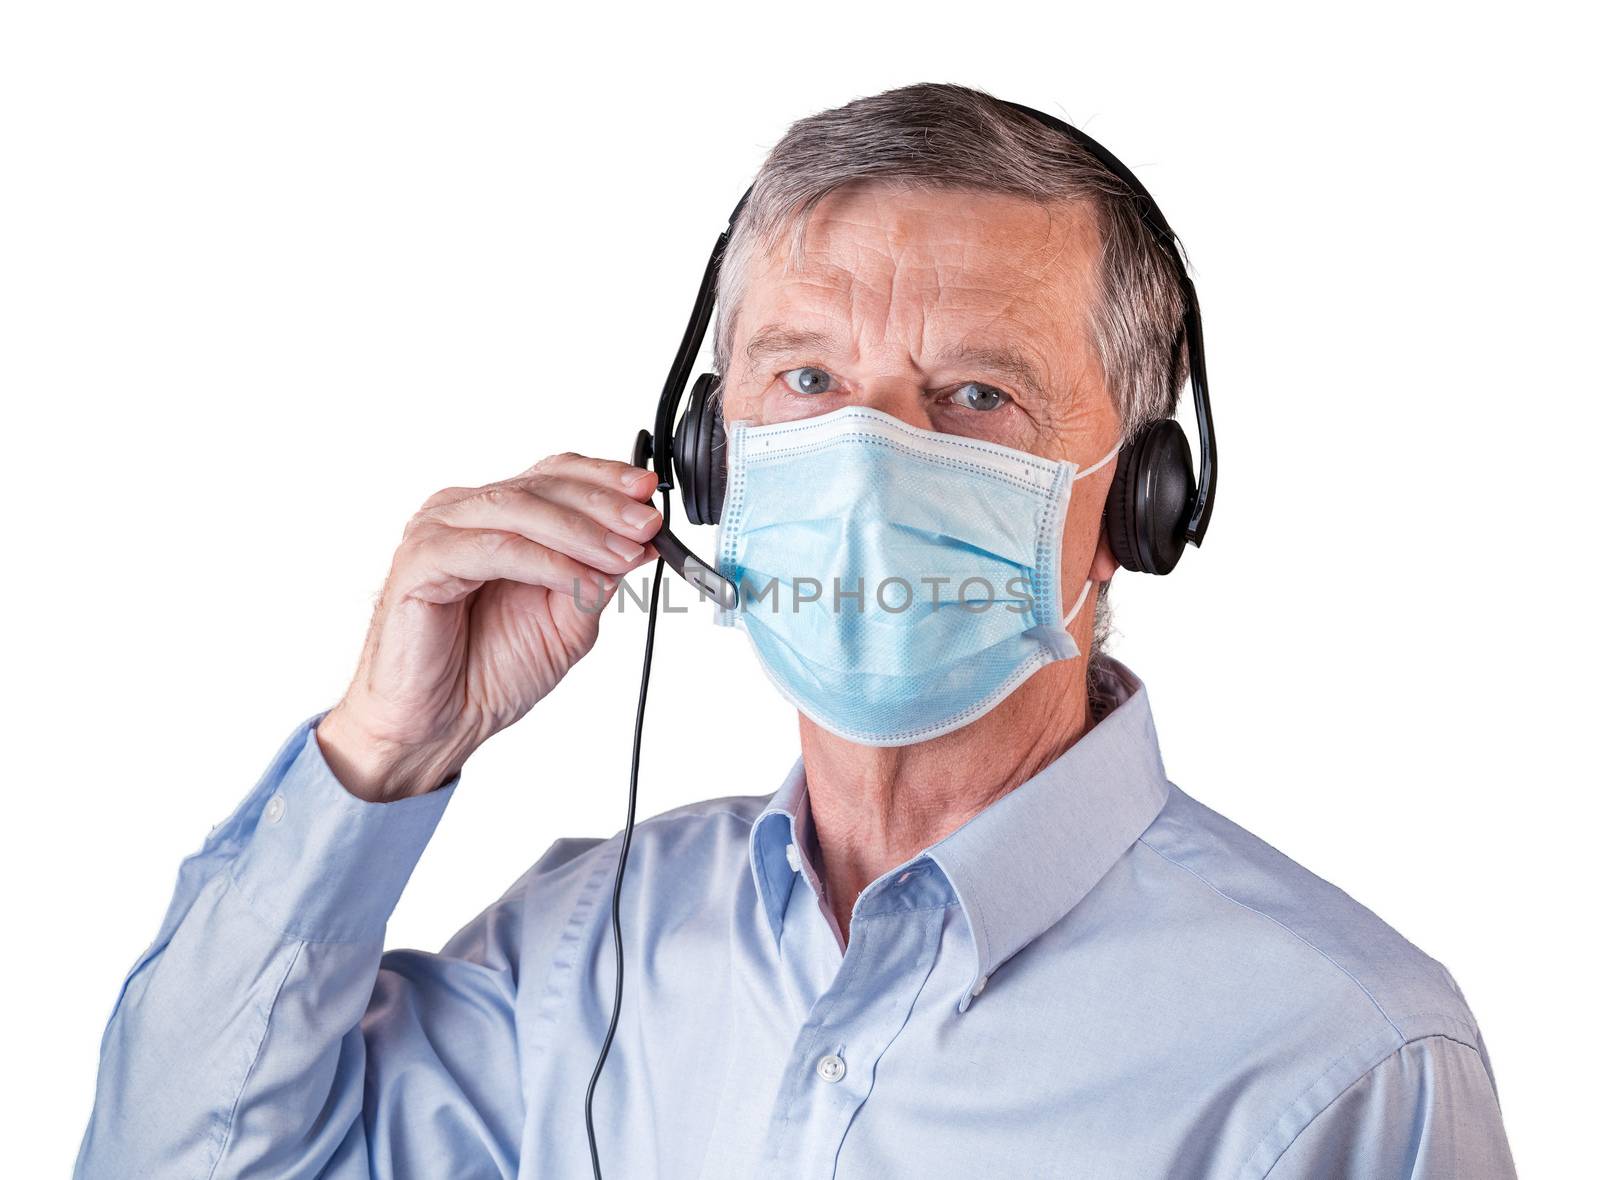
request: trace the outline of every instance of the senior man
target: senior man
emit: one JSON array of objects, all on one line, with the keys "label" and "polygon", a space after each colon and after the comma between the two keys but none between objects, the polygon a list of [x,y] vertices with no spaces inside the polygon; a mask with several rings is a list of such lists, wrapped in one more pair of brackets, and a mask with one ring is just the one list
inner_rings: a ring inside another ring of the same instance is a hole
[{"label": "senior man", "polygon": [[[890,496],[970,541],[986,462],[1067,461],[1075,474],[1058,531],[1042,543],[1070,634],[1051,657],[939,724],[916,694],[865,703],[805,672],[873,649],[797,625],[761,664],[799,708],[799,762],[775,792],[710,799],[640,823],[620,904],[630,985],[592,1114],[606,1173],[625,1177],[1505,1177],[1513,1174],[1483,1040],[1452,977],[1364,908],[1166,781],[1144,686],[1095,642],[1115,561],[1101,518],[1119,439],[1172,411],[1183,373],[1178,275],[1097,160],[979,91],[932,83],[894,90],[797,122],[764,163],[721,270],[715,349],[728,422],[874,443],[816,459],[816,479],[750,481],[741,493],[788,521],[818,515],[835,479],[882,454],[977,456],[925,484],[914,460]],[[563,839],[438,953],[382,949],[386,920],[474,749],[532,709],[596,642],[600,601],[656,553],[655,475],[615,461],[562,454],[485,488],[450,488],[430,498],[405,531],[347,695],[294,731],[257,786],[183,866],[166,922],[128,977],[104,1037],[99,1094],[78,1162],[80,1176],[578,1177],[591,1171],[584,1099],[615,981],[608,904],[620,839]],[[906,551],[865,548],[869,566],[894,570]],[[914,740],[877,740],[907,717]]]}]

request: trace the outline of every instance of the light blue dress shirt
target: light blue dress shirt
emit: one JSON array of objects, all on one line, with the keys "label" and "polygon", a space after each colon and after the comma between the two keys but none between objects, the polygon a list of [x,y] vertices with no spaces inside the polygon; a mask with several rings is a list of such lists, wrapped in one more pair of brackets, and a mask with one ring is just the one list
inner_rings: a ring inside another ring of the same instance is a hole
[{"label": "light blue dress shirt", "polygon": [[[851,1177],[1294,1178],[1500,1178],[1514,1175],[1482,1037],[1452,976],[1359,904],[1167,782],[1143,685],[1117,662],[1096,665],[1115,706],[1048,768],[864,890],[854,907],[846,951],[820,897],[802,766],[772,795],[710,799],[639,823],[622,896],[628,983],[619,1028],[594,1104],[602,1162],[609,1178]],[[581,1178],[590,1175],[582,1102],[613,995],[609,894],[620,840],[563,839],[438,953],[382,949],[386,920],[457,784],[397,803],[370,804],[345,792],[322,759],[310,719],[294,732],[255,789],[182,865],[166,921],[126,978],[103,1037],[97,1097],[78,1160],[78,1177]]]}]

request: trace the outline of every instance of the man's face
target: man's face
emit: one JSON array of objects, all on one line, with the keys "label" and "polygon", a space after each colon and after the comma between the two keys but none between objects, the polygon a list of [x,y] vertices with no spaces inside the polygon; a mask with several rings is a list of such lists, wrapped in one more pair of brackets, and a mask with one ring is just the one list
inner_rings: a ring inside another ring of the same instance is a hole
[{"label": "man's face", "polygon": [[791,267],[785,247],[752,262],[723,388],[726,418],[768,423],[817,415],[851,404],[870,405],[921,428],[976,437],[1052,458],[1087,464],[1103,455],[1117,438],[1116,416],[1093,345],[1089,315],[1095,296],[1099,241],[1091,213],[1082,207],[1045,209],[1026,200],[990,194],[900,191],[882,186],[862,186],[831,193],[816,209],[806,233],[804,256]]},{"label": "man's face", "polygon": [[[1091,211],[1080,206],[1046,208],[1022,199],[992,194],[901,191],[880,184],[837,190],[819,203],[806,230],[804,255],[791,266],[786,245],[752,263],[723,384],[725,418],[763,424],[814,416],[850,405],[869,405],[920,428],[979,438],[1083,467],[1103,457],[1116,443],[1120,427],[1090,333],[1100,246]],[[1063,593],[1075,598],[1099,537],[1099,513],[1111,472],[1111,464],[1075,486],[1065,530]],[[1103,553],[1093,576],[1103,581],[1115,567]]]}]

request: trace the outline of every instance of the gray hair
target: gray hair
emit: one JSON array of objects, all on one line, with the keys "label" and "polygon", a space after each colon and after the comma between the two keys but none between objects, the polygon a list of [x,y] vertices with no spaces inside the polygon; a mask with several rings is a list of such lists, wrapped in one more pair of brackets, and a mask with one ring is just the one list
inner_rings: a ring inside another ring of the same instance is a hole
[{"label": "gray hair", "polygon": [[[1023,197],[1045,204],[1087,202],[1094,212],[1100,239],[1098,298],[1092,317],[1092,336],[1126,438],[1150,421],[1172,415],[1186,375],[1187,357],[1172,352],[1182,313],[1180,277],[1173,261],[1141,221],[1127,187],[1082,146],[980,90],[950,83],[919,83],[860,98],[795,122],[764,160],[730,238],[718,280],[714,357],[718,372],[728,374],[735,327],[753,255],[776,247],[786,235],[797,249],[812,211],[827,194],[852,183],[880,181],[916,188],[961,190]],[[1091,663],[1112,631],[1105,586],[1097,598]]]}]

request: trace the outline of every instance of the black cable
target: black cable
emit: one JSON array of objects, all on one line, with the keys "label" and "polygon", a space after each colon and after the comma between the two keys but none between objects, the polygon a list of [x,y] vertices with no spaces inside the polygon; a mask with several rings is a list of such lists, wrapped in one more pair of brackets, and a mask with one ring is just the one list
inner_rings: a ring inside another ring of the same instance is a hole
[{"label": "black cable", "polygon": [[[620,896],[635,820],[643,722],[650,676],[660,591],[665,574],[665,561],[659,555],[655,564],[635,722],[626,819],[612,892],[611,917],[616,959],[616,976],[612,1011],[608,1028],[589,1082],[585,1102],[585,1117],[594,1180],[601,1180],[601,1171],[594,1127],[592,1106],[595,1090],[616,1031],[622,1002],[624,957],[620,918]],[[661,509],[663,530],[669,526],[669,493],[663,493]]]}]

